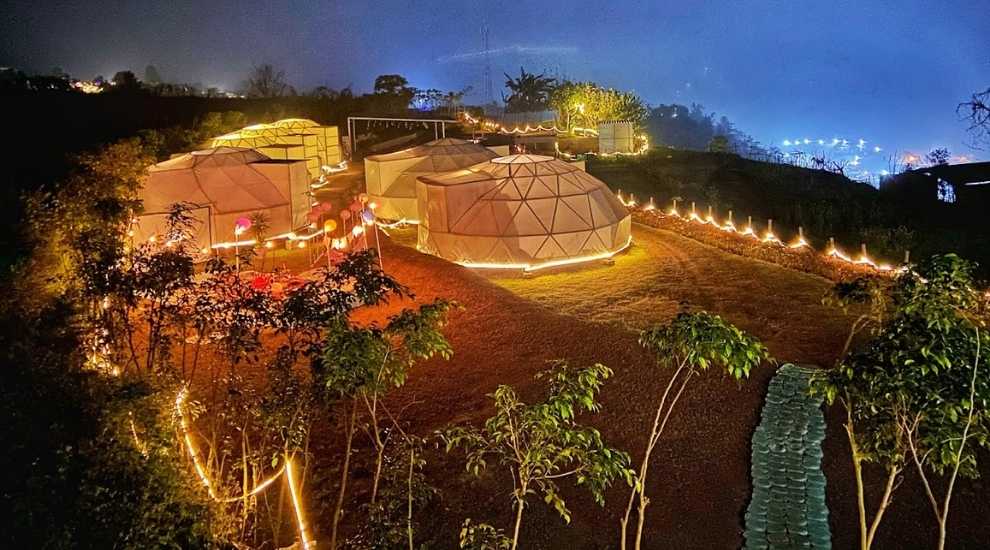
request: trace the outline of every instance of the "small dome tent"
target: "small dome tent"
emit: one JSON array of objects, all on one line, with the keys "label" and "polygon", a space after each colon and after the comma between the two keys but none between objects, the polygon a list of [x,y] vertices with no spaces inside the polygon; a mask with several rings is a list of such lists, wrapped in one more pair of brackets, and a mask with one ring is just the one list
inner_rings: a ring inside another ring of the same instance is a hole
[{"label": "small dome tent", "polygon": [[198,222],[195,238],[197,247],[206,247],[234,240],[233,229],[237,218],[259,212],[265,214],[269,222],[268,232],[272,235],[288,232],[306,223],[306,214],[310,208],[307,194],[309,181],[304,161],[288,161],[271,159],[252,149],[220,147],[191,152],[149,167],[146,180],[139,194],[144,212],[138,219],[134,237],[140,241],[165,232],[168,213],[172,205],[181,202],[195,205],[192,215]]},{"label": "small dome tent", "polygon": [[460,139],[444,138],[393,153],[365,157],[365,174],[367,191],[370,199],[378,204],[376,214],[380,219],[415,222],[421,218],[416,199],[416,180],[419,176],[430,175],[461,169],[497,157],[496,153],[480,145]]},{"label": "small dome tent", "polygon": [[627,210],[604,183],[571,164],[546,156],[514,155],[494,159],[459,171],[433,176],[421,176],[417,183],[417,198],[422,218],[418,230],[418,247],[423,251],[472,267],[517,268],[528,270],[609,257],[628,246],[631,241],[631,218]]}]

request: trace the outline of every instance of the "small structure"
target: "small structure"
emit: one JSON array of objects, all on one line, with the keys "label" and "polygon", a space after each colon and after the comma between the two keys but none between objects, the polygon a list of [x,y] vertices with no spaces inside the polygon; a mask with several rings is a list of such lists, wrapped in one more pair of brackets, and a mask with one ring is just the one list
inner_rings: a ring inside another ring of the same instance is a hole
[{"label": "small structure", "polygon": [[322,166],[340,163],[341,155],[338,130],[336,126],[324,126],[308,119],[292,118],[279,120],[271,123],[253,125],[213,139],[211,147],[246,147],[255,149],[270,158],[281,160],[304,160],[311,178],[315,179],[320,176]]},{"label": "small structure", "polygon": [[471,267],[508,268],[530,271],[553,266],[608,258],[628,246],[631,241],[631,218],[628,211],[604,183],[571,164],[546,156],[514,155],[494,159],[463,170],[435,176],[421,176],[416,185],[421,222],[418,228],[418,246],[420,250]]},{"label": "small structure", "polygon": [[309,179],[304,161],[271,159],[253,149],[243,148],[219,147],[192,152],[151,166],[144,185],[139,194],[144,210],[135,228],[135,239],[141,242],[165,232],[168,214],[174,203],[186,203],[195,205],[191,213],[197,221],[194,239],[198,250],[237,240],[233,232],[237,218],[258,213],[265,215],[269,224],[268,233],[274,235],[289,232],[307,223]]},{"label": "small structure", "polygon": [[598,148],[600,154],[631,153],[635,152],[634,135],[634,130],[632,122],[624,121],[617,121],[615,122],[603,122],[598,125],[598,136],[599,144]]},{"label": "small structure", "polygon": [[369,156],[364,159],[366,187],[370,199],[378,204],[376,214],[380,219],[417,223],[420,217],[416,197],[416,181],[418,177],[457,170],[495,158],[497,154],[482,146],[472,142],[458,139],[446,138],[392,153]]}]

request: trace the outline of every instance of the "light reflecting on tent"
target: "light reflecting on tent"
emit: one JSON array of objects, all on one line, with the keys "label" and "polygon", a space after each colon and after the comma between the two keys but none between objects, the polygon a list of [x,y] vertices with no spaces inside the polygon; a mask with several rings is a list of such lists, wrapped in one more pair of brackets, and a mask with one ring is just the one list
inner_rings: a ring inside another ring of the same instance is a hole
[{"label": "light reflecting on tent", "polygon": [[198,248],[233,239],[233,228],[237,218],[259,212],[266,214],[270,224],[269,233],[274,234],[290,231],[305,222],[305,216],[310,207],[307,195],[309,178],[303,161],[284,161],[271,159],[254,150],[245,148],[220,147],[191,152],[149,167],[147,178],[139,194],[144,212],[138,219],[135,238],[141,241],[165,231],[167,215],[172,205],[180,202],[193,204],[197,208],[191,213],[198,221],[195,238]]},{"label": "light reflecting on tent", "polygon": [[631,218],[626,209],[604,183],[571,164],[550,157],[531,155],[514,155],[498,158],[447,174],[420,177],[417,183],[417,198],[422,219],[418,231],[418,245],[421,250],[463,264],[488,267],[505,266],[535,269],[544,264],[605,257],[627,246],[630,240]]}]

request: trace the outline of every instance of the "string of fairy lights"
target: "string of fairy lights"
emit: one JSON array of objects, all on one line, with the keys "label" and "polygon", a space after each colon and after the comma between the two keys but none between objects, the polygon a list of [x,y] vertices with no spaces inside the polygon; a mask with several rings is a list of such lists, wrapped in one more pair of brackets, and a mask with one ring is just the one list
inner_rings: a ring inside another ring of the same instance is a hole
[{"label": "string of fairy lights", "polygon": [[[217,493],[198,452],[183,406],[189,394],[187,387],[183,387],[179,392],[175,401],[175,413],[178,418],[184,446],[192,461],[195,471],[208,492],[209,496],[217,502],[228,503],[242,501],[258,494],[266,489],[284,475],[290,494],[300,540],[303,550],[309,550],[314,547],[315,541],[311,539],[299,493],[298,484],[296,480],[292,458],[287,455],[281,469],[263,481],[255,485],[253,489],[243,495],[236,497],[220,497]],[[140,446],[136,430],[132,421],[132,428],[136,443]]]},{"label": "string of fairy lights", "polygon": [[[683,213],[678,209],[678,200],[674,199],[669,210],[663,211],[657,207],[652,196],[645,205],[640,205],[632,193],[627,200],[620,189],[616,194],[621,203],[631,210],[638,209],[643,212],[659,217],[668,216],[689,222],[710,226],[725,233],[752,239],[763,244],[792,250],[801,249],[813,249],[805,238],[803,228],[799,227],[797,236],[791,242],[784,242],[774,232],[772,219],[767,221],[766,230],[761,234],[756,230],[751,216],[747,217],[747,224],[740,230],[735,224],[731,209],[724,221],[719,221],[715,218],[712,207],[708,206],[707,213],[703,216],[697,212],[695,202],[691,203],[690,210]],[[868,255],[865,244],[862,244],[860,254],[856,258],[841,251],[835,243],[834,238],[830,238],[829,243],[823,254],[827,257],[842,261],[853,265],[869,267],[879,272],[900,272],[904,267],[896,268],[887,263],[878,263]]]}]

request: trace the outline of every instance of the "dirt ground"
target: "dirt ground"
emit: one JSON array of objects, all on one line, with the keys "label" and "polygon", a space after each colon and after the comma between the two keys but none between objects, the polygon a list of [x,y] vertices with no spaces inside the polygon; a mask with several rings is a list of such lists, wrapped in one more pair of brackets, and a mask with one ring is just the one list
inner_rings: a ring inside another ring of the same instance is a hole
[{"label": "dirt ground", "polygon": [[[723,252],[670,232],[635,225],[633,248],[615,258],[614,266],[598,265],[521,279],[515,274],[475,272],[414,251],[412,231],[393,232],[382,244],[385,270],[416,293],[416,302],[441,297],[457,300],[465,309],[454,313],[446,330],[456,352],[450,361],[432,360],[417,366],[407,383],[389,402],[414,433],[424,435],[452,423],[480,423],[491,411],[487,396],[500,384],[514,385],[524,400],[538,399],[543,388],[531,378],[552,359],[563,358],[578,366],[601,362],[616,371],[602,392],[603,412],[584,420],[600,429],[609,444],[630,452],[634,460],[641,455],[654,403],[668,377],[636,343],[637,330],[688,309],[715,312],[762,339],[777,361],[831,365],[842,344],[848,320],[819,304],[828,280]],[[737,548],[742,545],[743,514],[750,495],[749,446],[773,368],[766,364],[741,385],[713,374],[693,381],[652,460],[645,540],[647,548]],[[461,454],[431,451],[427,475],[443,496],[419,515],[421,537],[437,548],[455,548],[461,522],[467,518],[509,529],[512,521],[511,482],[503,467],[493,464],[480,480],[465,473]],[[573,514],[570,527],[535,496],[524,516],[521,541],[524,548],[614,548],[629,488],[620,484],[609,491],[605,508],[598,507],[587,493],[563,482],[564,496]],[[825,457],[834,548],[851,548],[856,544],[854,493],[846,444],[837,415],[831,414]],[[928,547],[936,524],[911,478],[898,495],[881,530],[876,548]],[[964,481],[955,502],[950,548],[977,548],[990,539],[984,488],[979,482]],[[333,472],[340,462],[341,434],[331,423],[314,433],[314,472]],[[315,475],[311,490],[315,525],[325,541],[335,475]],[[352,529],[364,518],[358,507],[367,500],[368,465],[358,460],[345,523]],[[379,319],[411,304],[398,301],[380,310],[361,312],[365,320]],[[368,455],[369,444],[358,436],[359,455]]]}]

